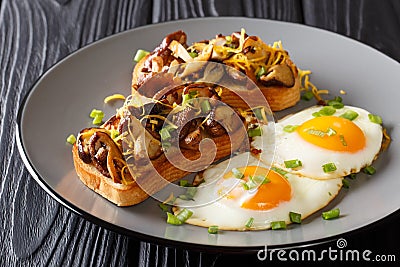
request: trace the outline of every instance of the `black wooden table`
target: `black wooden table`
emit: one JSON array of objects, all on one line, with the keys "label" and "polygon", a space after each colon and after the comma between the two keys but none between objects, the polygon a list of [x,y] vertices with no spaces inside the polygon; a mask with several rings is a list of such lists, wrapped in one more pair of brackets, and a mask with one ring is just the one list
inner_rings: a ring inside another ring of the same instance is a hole
[{"label": "black wooden table", "polygon": [[[152,266],[232,266],[269,265],[257,260],[256,254],[229,254],[202,252],[152,244],[116,233],[85,220],[53,200],[32,178],[20,158],[15,141],[15,122],[19,105],[35,81],[51,66],[67,55],[81,47],[112,34],[143,25],[185,18],[215,16],[239,16],[263,18],[295,22],[322,28],[345,35],[366,43],[400,62],[400,0],[373,1],[361,0],[316,1],[310,0],[241,0],[230,1],[212,0],[63,0],[2,0],[0,8],[0,86],[1,90],[0,105],[0,203],[1,207],[0,222],[0,266],[123,266],[127,265]],[[378,254],[396,255],[397,264],[400,260],[399,242],[400,232],[400,212],[357,231],[343,236],[352,249],[368,249]],[[321,251],[330,247],[332,243],[313,245],[313,249]]]}]

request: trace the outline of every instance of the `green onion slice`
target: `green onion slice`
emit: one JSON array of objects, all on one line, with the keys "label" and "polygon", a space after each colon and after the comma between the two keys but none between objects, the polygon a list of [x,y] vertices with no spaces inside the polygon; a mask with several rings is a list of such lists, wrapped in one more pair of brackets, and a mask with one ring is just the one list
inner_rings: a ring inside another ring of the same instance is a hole
[{"label": "green onion slice", "polygon": [[347,119],[351,121],[357,118],[359,115],[358,113],[352,110],[347,110],[346,112],[339,116],[346,119]]},{"label": "green onion slice", "polygon": [[134,60],[136,62],[138,62],[143,58],[149,54],[150,54],[150,52],[145,50],[139,49],[138,49],[135,55]]},{"label": "green onion slice", "polygon": [[330,100],[327,102],[328,106],[331,106],[336,109],[340,109],[344,107],[344,104],[336,100]]},{"label": "green onion slice", "polygon": [[194,58],[198,56],[198,53],[193,51],[194,52],[189,52],[189,55],[193,58]]},{"label": "green onion slice", "polygon": [[185,208],[181,210],[176,216],[176,218],[182,222],[182,223],[186,221],[188,219],[193,215],[193,212],[190,210]]},{"label": "green onion slice", "polygon": [[271,229],[274,230],[282,229],[286,229],[286,225],[285,221],[273,221],[275,222],[271,222]]},{"label": "green onion slice", "polygon": [[92,123],[96,125],[100,125],[102,122],[103,117],[104,119],[104,115],[100,116],[102,115],[98,115],[96,116],[95,116]]},{"label": "green onion slice", "polygon": [[283,131],[288,132],[286,133],[291,133],[295,131],[298,127],[298,125],[286,125],[285,127],[284,125]]},{"label": "green onion slice", "polygon": [[343,135],[339,135],[340,140],[343,146],[347,146],[347,141],[346,143],[345,139]]},{"label": "green onion slice", "polygon": [[286,168],[291,168],[291,169],[295,168],[300,167],[302,166],[302,162],[300,160],[296,159],[292,160],[290,160],[284,161],[284,163]]},{"label": "green onion slice", "polygon": [[66,141],[70,144],[73,145],[76,141],[76,137],[72,134],[71,134],[67,137]]},{"label": "green onion slice", "polygon": [[253,224],[254,220],[254,218],[252,217],[250,218],[249,218],[245,225],[246,228],[251,228]]},{"label": "green onion slice", "polygon": [[104,114],[102,110],[95,109],[91,109],[93,110],[91,111],[89,116],[91,117],[89,118],[95,118],[96,116],[100,116],[104,117]]},{"label": "green onion slice", "polygon": [[159,206],[163,212],[169,212],[169,206],[163,203],[159,203]]},{"label": "green onion slice", "polygon": [[347,179],[343,178],[345,179],[342,179],[342,186],[347,189],[350,187],[350,183]]},{"label": "green onion slice", "polygon": [[333,115],[336,111],[336,109],[334,107],[330,106],[324,106],[318,113],[323,116],[329,116]]},{"label": "green onion slice", "polygon": [[160,137],[161,135],[161,140],[167,140],[171,138],[171,135],[168,128],[165,127],[163,128],[159,131]]},{"label": "green onion slice", "polygon": [[208,229],[208,233],[211,234],[217,234],[218,232],[218,226],[216,225],[212,225],[214,226],[210,226]]},{"label": "green onion slice", "polygon": [[296,223],[300,224],[302,220],[301,218],[301,214],[299,213],[293,212],[289,212],[290,221],[294,223]]},{"label": "green onion slice", "polygon": [[323,212],[322,213],[322,217],[324,220],[328,220],[338,218],[340,214],[340,209],[338,208],[336,208],[331,210]]},{"label": "green onion slice", "polygon": [[178,219],[178,217],[173,214],[169,212],[167,212],[167,223],[173,225],[180,225],[184,223],[182,221]]},{"label": "green onion slice", "polygon": [[313,93],[311,91],[307,91],[303,93],[301,97],[302,100],[309,101],[314,97]]},{"label": "green onion slice", "polygon": [[258,71],[256,74],[256,78],[258,79],[263,75],[267,73],[266,69],[262,66]]},{"label": "green onion slice", "polygon": [[280,168],[276,167],[271,167],[271,171],[272,170],[281,175],[287,178],[286,175],[288,172]]},{"label": "green onion slice", "polygon": [[244,174],[240,172],[241,171],[236,168],[233,168],[232,171],[234,177],[238,179],[240,179],[244,178]]},{"label": "green onion slice", "polygon": [[379,115],[369,114],[368,113],[368,117],[371,122],[379,124],[382,124],[382,119]]},{"label": "green onion slice", "polygon": [[369,175],[372,175],[376,173],[376,169],[372,166],[368,166],[366,167],[365,167],[363,171],[365,171],[363,172]]},{"label": "green onion slice", "polygon": [[327,163],[322,166],[324,172],[327,173],[332,172],[336,170],[337,170],[337,168],[335,164],[333,163]]},{"label": "green onion slice", "polygon": [[211,111],[211,107],[210,102],[206,99],[204,99],[201,103],[201,109],[204,114],[206,114],[210,112]]},{"label": "green onion slice", "polygon": [[258,128],[250,129],[248,131],[248,136],[250,137],[261,136],[262,134],[262,132],[261,127],[256,127]]},{"label": "green onion slice", "polygon": [[337,132],[333,129],[329,127],[328,128],[328,129],[326,133],[328,136],[333,136],[337,134]]}]

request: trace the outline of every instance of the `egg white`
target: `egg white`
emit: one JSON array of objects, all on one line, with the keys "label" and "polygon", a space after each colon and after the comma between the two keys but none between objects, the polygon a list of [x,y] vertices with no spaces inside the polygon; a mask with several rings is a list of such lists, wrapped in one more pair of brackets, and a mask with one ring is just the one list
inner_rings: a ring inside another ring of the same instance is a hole
[{"label": "egg white", "polygon": [[[205,227],[216,225],[222,230],[256,230],[269,229],[273,221],[284,221],[288,224],[290,224],[289,212],[301,213],[302,220],[328,204],[339,192],[342,185],[342,178],[331,179],[326,181],[306,178],[293,174],[285,174],[286,178],[291,186],[291,197],[289,201],[281,202],[277,207],[267,210],[252,210],[241,207],[241,201],[255,193],[254,190],[250,190],[240,199],[230,199],[226,197],[221,197],[221,192],[228,192],[227,189],[231,189],[240,185],[240,179],[232,178],[223,178],[223,175],[231,170],[227,166],[234,168],[238,168],[248,166],[260,166],[268,169],[270,166],[260,162],[257,158],[248,153],[244,153],[236,156],[230,160],[227,160],[205,170],[203,174],[204,182],[198,189],[193,200],[188,201],[177,199],[175,205],[177,206],[176,213],[180,210],[179,206],[184,206],[193,212],[193,215],[185,222],[194,225]],[[245,225],[249,218],[255,218],[252,225],[249,229]],[[193,207],[188,206],[189,202]],[[243,165],[247,160],[247,164]]]},{"label": "egg white", "polygon": [[[312,114],[320,110],[321,106],[315,106],[287,117],[275,123],[275,145],[274,164],[292,173],[315,179],[328,179],[340,177],[359,172],[364,167],[370,165],[377,156],[381,147],[383,135],[381,125],[371,122],[368,117],[369,112],[363,109],[357,107],[347,106],[337,110],[333,116],[339,116],[349,110],[355,111],[360,115],[352,121],[364,132],[366,140],[366,144],[363,149],[354,153],[346,152],[338,152],[319,147],[304,140],[300,136],[296,131],[289,133],[282,129],[287,125],[300,125],[306,121],[314,118]],[[263,135],[253,139],[252,145],[254,148],[261,149],[259,156],[262,161],[269,162],[270,155],[274,152],[268,141],[272,138],[269,126],[263,126]],[[287,169],[283,161],[297,159],[302,162],[302,166],[295,169]],[[322,166],[327,163],[334,163],[337,169],[331,172],[324,173]]]}]

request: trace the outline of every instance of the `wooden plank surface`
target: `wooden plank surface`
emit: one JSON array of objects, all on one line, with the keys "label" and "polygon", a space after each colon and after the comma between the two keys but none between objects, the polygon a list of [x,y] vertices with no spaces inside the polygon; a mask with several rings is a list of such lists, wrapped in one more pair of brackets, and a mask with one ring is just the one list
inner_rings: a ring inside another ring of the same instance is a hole
[{"label": "wooden plank surface", "polygon": [[[209,16],[242,16],[273,19],[301,23],[323,28],[343,34],[371,45],[399,61],[400,57],[400,36],[400,1],[357,1],[269,0],[233,1],[203,0],[155,0],[151,1],[141,0],[2,0],[0,8],[0,145],[0,201],[1,205],[0,266],[124,266],[128,265],[151,266],[224,266],[229,263],[234,264],[243,261],[257,264],[255,255],[227,255],[203,253],[188,250],[169,248],[136,240],[105,229],[83,219],[56,202],[33,180],[20,158],[15,141],[15,124],[18,108],[24,96],[39,77],[51,66],[67,55],[85,45],[115,33],[143,25],[178,19]],[[348,236],[352,246],[396,253],[398,246],[394,240],[399,237],[400,215],[396,214],[385,220],[380,224],[369,227],[368,231],[358,232]],[[317,248],[321,250],[330,245],[326,244]]]}]

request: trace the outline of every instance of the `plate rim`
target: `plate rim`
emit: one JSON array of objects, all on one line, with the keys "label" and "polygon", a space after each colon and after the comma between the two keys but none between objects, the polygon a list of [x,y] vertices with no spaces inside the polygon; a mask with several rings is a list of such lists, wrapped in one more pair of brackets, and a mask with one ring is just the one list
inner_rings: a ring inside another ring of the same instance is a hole
[{"label": "plate rim", "polygon": [[[362,42],[348,36],[310,25],[302,24],[294,22],[259,18],[253,18],[241,16],[222,16],[220,17],[205,17],[181,19],[144,25],[129,29],[109,35],[87,44],[73,51],[61,58],[43,72],[35,81],[25,94],[19,106],[15,126],[15,137],[18,150],[25,167],[40,187],[56,201],[69,210],[88,221],[99,226],[131,238],[137,238],[142,241],[185,249],[189,248],[198,251],[233,253],[253,253],[265,248],[262,246],[230,246],[206,244],[202,244],[170,239],[163,237],[158,237],[143,233],[138,232],[106,221],[80,208],[64,198],[53,188],[49,185],[36,169],[28,156],[24,146],[21,127],[22,125],[22,117],[26,107],[26,103],[39,83],[56,68],[75,55],[100,43],[134,31],[166,25],[178,24],[192,21],[215,20],[223,20],[227,21],[235,19],[244,19],[250,21],[264,21],[271,23],[293,25],[323,32],[348,41],[360,44],[388,59],[400,65],[400,62],[368,44]],[[268,245],[268,248],[277,249],[303,248],[327,243],[342,237],[363,232],[378,224],[400,215],[400,206],[398,209],[381,218],[372,222],[369,222],[358,228],[338,234],[332,236],[286,244]]]}]

